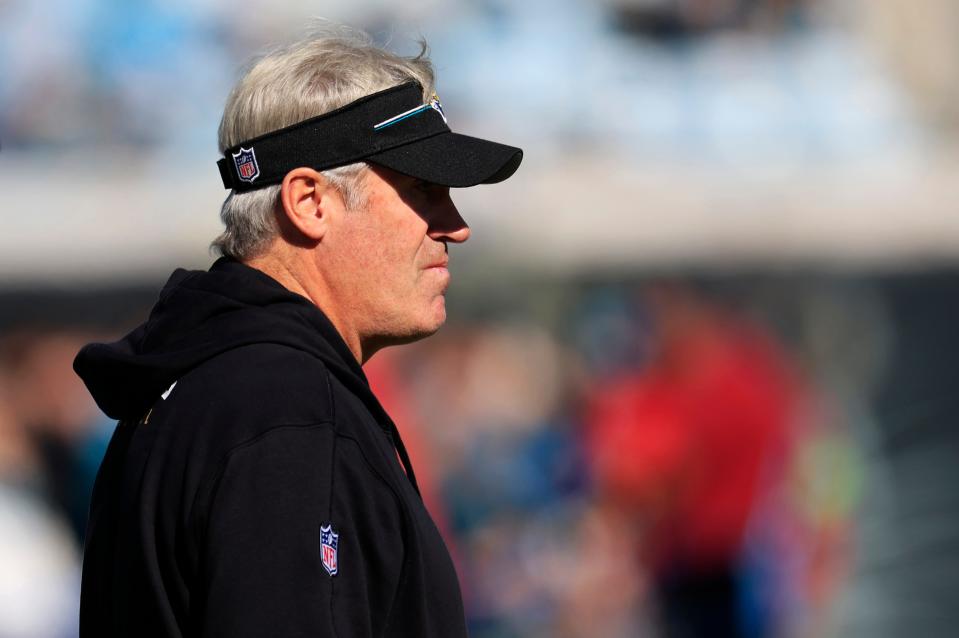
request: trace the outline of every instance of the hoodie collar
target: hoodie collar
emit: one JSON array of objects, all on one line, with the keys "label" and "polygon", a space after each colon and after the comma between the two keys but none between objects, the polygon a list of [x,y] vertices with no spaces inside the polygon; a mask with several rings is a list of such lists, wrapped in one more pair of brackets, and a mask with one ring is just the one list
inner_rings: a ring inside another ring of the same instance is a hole
[{"label": "hoodie collar", "polygon": [[207,271],[176,270],[165,284],[147,321],[117,342],[89,344],[81,350],[74,362],[74,369],[83,380],[101,409],[110,417],[118,419],[139,417],[170,384],[201,363],[228,350],[256,343],[278,343],[299,349],[321,359],[336,377],[364,401],[378,420],[388,418],[371,391],[365,374],[342,338],[325,314],[308,299],[289,290],[266,274],[230,258],[221,258]]}]

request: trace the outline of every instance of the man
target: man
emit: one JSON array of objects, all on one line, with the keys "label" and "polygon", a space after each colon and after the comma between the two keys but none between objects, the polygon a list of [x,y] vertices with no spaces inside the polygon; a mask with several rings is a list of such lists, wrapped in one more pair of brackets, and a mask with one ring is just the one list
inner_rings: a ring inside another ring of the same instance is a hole
[{"label": "man", "polygon": [[515,172],[523,155],[519,149],[452,133],[434,90],[431,66],[424,54],[408,60],[382,51],[355,36],[336,34],[304,41],[260,59],[237,84],[227,102],[220,128],[220,175],[231,192],[221,211],[226,230],[213,244],[225,255],[206,272],[175,271],[146,323],[115,344],[89,344],[74,364],[103,411],[120,421],[96,481],[85,553],[81,603],[82,636],[465,636],[461,595],[449,555],[420,499],[412,467],[395,427],[371,392],[360,366],[382,347],[420,339],[436,331],[445,320],[444,293],[449,283],[447,244],[465,242],[470,231],[450,199],[449,188],[502,181]]}]

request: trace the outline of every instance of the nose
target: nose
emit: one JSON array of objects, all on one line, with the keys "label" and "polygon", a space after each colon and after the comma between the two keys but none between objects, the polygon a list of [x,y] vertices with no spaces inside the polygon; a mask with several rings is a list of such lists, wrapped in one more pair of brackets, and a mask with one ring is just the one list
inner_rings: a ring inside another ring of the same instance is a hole
[{"label": "nose", "polygon": [[447,193],[443,200],[442,204],[438,206],[431,217],[427,234],[434,240],[455,243],[463,243],[470,237],[470,228],[458,211],[452,200]]}]

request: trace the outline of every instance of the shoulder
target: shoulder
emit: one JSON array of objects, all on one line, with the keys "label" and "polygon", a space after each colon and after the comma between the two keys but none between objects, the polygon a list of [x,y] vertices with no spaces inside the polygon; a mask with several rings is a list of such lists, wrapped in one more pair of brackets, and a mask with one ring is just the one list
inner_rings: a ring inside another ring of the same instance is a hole
[{"label": "shoulder", "polygon": [[[385,435],[359,401],[329,371],[321,359],[287,346],[261,343],[235,349],[204,362],[177,381],[165,399],[157,400],[149,424],[164,433],[170,454],[187,459],[208,480],[215,480],[215,475],[230,476],[234,471],[260,477],[264,482],[275,473],[284,478],[335,466],[352,474],[341,486],[354,483],[355,488],[393,491]],[[315,487],[321,484],[314,477],[301,483]]]},{"label": "shoulder", "polygon": [[253,422],[263,425],[282,425],[313,424],[333,420],[333,403],[328,371],[321,360],[307,353],[282,345],[261,343],[236,348],[204,362],[179,380],[174,388],[175,402],[187,410],[193,410],[196,418],[226,421],[235,425],[241,422]]},{"label": "shoulder", "polygon": [[[185,375],[155,404],[151,422],[168,433],[173,447],[188,456],[218,463],[228,455],[246,457],[247,453],[272,447],[280,442],[307,439],[328,447],[334,440],[327,433],[351,440],[362,450],[366,466],[378,469],[390,462],[382,448],[388,444],[385,434],[363,403],[332,374],[322,360],[308,353],[284,345],[260,343],[234,349],[204,362]],[[297,445],[288,445],[284,456],[298,454]]]},{"label": "shoulder", "polygon": [[237,348],[207,360],[179,378],[154,404],[149,416],[149,430],[169,462],[186,464],[206,475],[233,450],[253,442],[280,428],[307,429],[332,424],[334,411],[329,375],[323,362],[308,354],[286,346],[262,343]]}]

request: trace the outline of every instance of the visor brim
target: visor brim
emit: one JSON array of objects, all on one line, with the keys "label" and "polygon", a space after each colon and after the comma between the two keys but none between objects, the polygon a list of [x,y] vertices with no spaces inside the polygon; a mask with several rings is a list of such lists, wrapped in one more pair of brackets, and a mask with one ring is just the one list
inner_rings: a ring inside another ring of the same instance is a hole
[{"label": "visor brim", "polygon": [[381,165],[401,173],[433,183],[451,187],[466,187],[500,182],[510,177],[517,169],[522,161],[523,151],[518,148],[478,138],[450,132],[446,132],[368,156],[365,160]]}]

